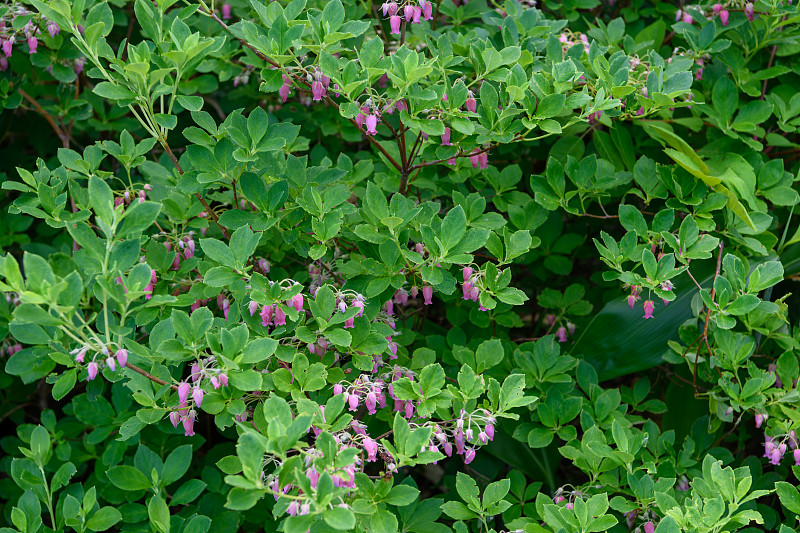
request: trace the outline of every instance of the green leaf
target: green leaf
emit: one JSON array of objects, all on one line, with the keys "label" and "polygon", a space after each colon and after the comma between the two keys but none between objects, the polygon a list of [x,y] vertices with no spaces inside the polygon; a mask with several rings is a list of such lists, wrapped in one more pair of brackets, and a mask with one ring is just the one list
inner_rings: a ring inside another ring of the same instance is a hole
[{"label": "green leaf", "polygon": [[52,390],[53,397],[56,401],[63,399],[75,386],[77,379],[77,369],[73,369],[65,372],[57,378]]},{"label": "green leaf", "polygon": [[539,118],[550,118],[559,115],[564,107],[566,99],[566,95],[562,94],[551,94],[543,98],[539,103],[536,110],[536,116]]},{"label": "green leaf", "polygon": [[800,514],[800,493],[797,488],[789,483],[781,481],[775,482],[775,487],[781,503],[788,510],[796,514]]},{"label": "green leaf", "polygon": [[648,226],[641,212],[636,207],[626,204],[621,204],[619,207],[619,216],[620,222],[625,229],[629,231],[635,231],[642,238],[646,238],[648,233]]},{"label": "green leaf", "polygon": [[508,494],[510,487],[510,479],[508,478],[495,482],[489,484],[484,491],[483,500],[483,508],[487,508],[491,505],[498,502]]},{"label": "green leaf", "polygon": [[158,531],[162,533],[169,533],[170,529],[170,514],[168,506],[162,497],[158,495],[153,495],[147,504],[148,514],[151,524],[155,526]]},{"label": "green leaf", "polygon": [[456,246],[466,232],[466,226],[467,220],[463,209],[460,205],[450,210],[443,220],[439,237],[444,247],[444,253]]},{"label": "green leaf", "polygon": [[504,357],[504,351],[502,343],[499,339],[493,339],[482,342],[477,348],[476,353],[477,372],[481,373],[488,369],[493,367],[502,362]]},{"label": "green leaf", "polygon": [[235,266],[233,255],[227,245],[216,239],[209,238],[205,239],[200,239],[200,246],[207,257],[222,265],[234,268]]},{"label": "green leaf", "polygon": [[355,525],[355,515],[350,509],[336,506],[323,512],[323,518],[328,525],[338,530],[351,530]]},{"label": "green leaf", "polygon": [[396,533],[398,528],[398,521],[394,514],[386,510],[379,509],[372,516],[370,522],[370,527],[369,529],[370,533]]},{"label": "green leaf", "polygon": [[113,100],[125,100],[129,99],[132,100],[136,98],[136,95],[128,89],[114,83],[103,81],[94,86],[93,92],[102,98]]},{"label": "green leaf", "polygon": [[141,232],[153,225],[161,210],[161,204],[149,201],[141,202],[136,201],[126,210],[124,219],[117,233],[118,237],[123,238],[129,235]]},{"label": "green leaf", "polygon": [[105,181],[98,177],[93,175],[89,180],[88,190],[89,194],[89,201],[97,216],[110,227],[114,219],[114,204],[113,193],[111,189]]},{"label": "green leaf", "polygon": [[192,446],[188,444],[178,447],[170,453],[165,462],[161,474],[162,482],[167,485],[176,481],[182,477],[187,471],[191,463],[192,455]]},{"label": "green leaf", "polygon": [[727,308],[726,311],[730,314],[737,316],[743,315],[751,311],[757,307],[761,301],[757,296],[749,294],[745,294],[735,299]]},{"label": "green leaf", "polygon": [[152,483],[144,474],[134,467],[126,465],[121,465],[110,468],[106,473],[112,484],[121,489],[131,491],[140,490],[144,490],[152,488]]},{"label": "green leaf", "polygon": [[384,501],[389,504],[397,506],[405,506],[410,505],[419,497],[420,492],[417,488],[404,484],[394,486],[386,497]]},{"label": "green leaf", "polygon": [[441,508],[444,513],[456,520],[469,520],[478,516],[475,512],[471,511],[466,505],[458,501],[450,501],[442,504]]},{"label": "green leaf", "polygon": [[95,531],[105,531],[119,522],[122,518],[121,513],[115,507],[107,506],[100,509],[92,515],[91,515],[86,523],[86,527],[90,530]]},{"label": "green leaf", "polygon": [[154,114],[154,119],[157,124],[166,130],[170,130],[174,129],[177,125],[177,116],[173,115],[170,115],[159,113]]},{"label": "green leaf", "polygon": [[32,430],[30,446],[31,451],[43,465],[46,462],[44,458],[49,454],[51,445],[48,431],[42,426],[37,426]]}]

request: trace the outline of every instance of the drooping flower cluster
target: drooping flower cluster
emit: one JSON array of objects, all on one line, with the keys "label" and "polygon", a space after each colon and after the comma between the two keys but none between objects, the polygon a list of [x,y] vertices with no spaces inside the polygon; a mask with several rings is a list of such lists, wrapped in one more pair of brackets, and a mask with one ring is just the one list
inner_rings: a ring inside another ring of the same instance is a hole
[{"label": "drooping flower cluster", "polygon": [[483,271],[474,269],[470,266],[467,266],[462,269],[463,284],[462,282],[462,292],[464,300],[471,300],[479,303],[479,310],[482,311],[488,311],[479,301],[481,291],[480,290],[479,284],[483,275]]},{"label": "drooping flower cluster", "polygon": [[385,382],[379,378],[372,379],[366,374],[361,374],[353,383],[349,385],[345,382],[341,382],[334,385],[333,390],[335,395],[343,394],[350,411],[357,411],[362,400],[367,409],[369,415],[373,415],[377,412],[377,408],[383,408],[387,407],[387,403],[386,396],[384,392],[385,386]]},{"label": "drooping flower cluster", "polygon": [[346,329],[353,328],[354,324],[355,318],[363,316],[365,301],[364,296],[353,291],[345,290],[347,291],[340,291],[336,296],[336,305],[339,312],[345,313],[349,307],[354,307],[358,309],[357,314],[353,317],[346,319],[343,327]]},{"label": "drooping flower cluster", "polygon": [[177,428],[178,424],[182,424],[185,432],[185,436],[194,436],[193,426],[197,415],[195,408],[200,408],[206,391],[202,390],[203,379],[207,380],[215,390],[228,385],[228,375],[222,370],[217,367],[217,361],[215,356],[209,356],[192,364],[190,372],[190,381],[182,381],[177,385],[178,401],[178,408],[170,413],[169,417],[173,426]]},{"label": "drooping flower cluster", "polygon": [[451,457],[454,452],[463,456],[465,464],[471,463],[475,458],[477,449],[481,446],[486,444],[494,439],[496,419],[489,410],[478,408],[471,412],[462,409],[458,418],[447,422],[434,423],[429,451],[440,451],[439,446],[444,454]]},{"label": "drooping flower cluster", "polygon": [[71,350],[70,354],[74,356],[76,362],[82,364],[86,363],[87,354],[91,351],[92,355],[86,367],[88,373],[87,380],[94,380],[97,376],[101,368],[108,367],[111,371],[115,371],[118,363],[121,368],[127,366],[128,354],[127,350],[120,348],[112,355],[108,347],[102,344],[99,349],[89,345],[85,345]]},{"label": "drooping flower cluster", "polygon": [[800,444],[798,440],[796,432],[793,430],[788,433],[781,435],[771,436],[765,435],[764,450],[763,457],[768,459],[771,465],[780,465],[784,456],[789,449],[793,450],[792,457],[796,465],[800,465]]},{"label": "drooping flower cluster", "polygon": [[[0,72],[8,69],[8,59],[12,56],[14,46],[18,41],[27,44],[27,52],[32,55],[38,51],[43,28],[53,40],[61,31],[59,24],[41,15],[30,11],[21,4],[15,2],[0,18],[0,61]],[[70,61],[60,58],[56,60],[61,64],[72,64],[77,75],[82,69],[85,59]],[[33,16],[24,26],[15,28],[13,24],[14,19],[22,16]],[[45,69],[52,74],[52,64]]]},{"label": "drooping flower cluster", "polygon": [[[656,513],[650,509],[639,510],[641,509],[635,509],[624,514],[626,523],[628,530],[637,533],[655,533],[656,523],[658,519]],[[644,522],[639,526],[634,528],[638,518]]]},{"label": "drooping flower cluster", "polygon": [[582,45],[586,53],[589,54],[590,44],[587,35],[579,32],[574,33],[568,30],[565,30],[559,35],[558,40],[562,45],[562,53],[565,55],[574,45]]},{"label": "drooping flower cluster", "polygon": [[401,26],[404,22],[418,24],[425,20],[433,20],[433,3],[429,0],[419,0],[418,2],[410,1],[405,3],[391,2],[385,2],[381,8],[383,15],[389,17],[391,34],[401,35]]}]

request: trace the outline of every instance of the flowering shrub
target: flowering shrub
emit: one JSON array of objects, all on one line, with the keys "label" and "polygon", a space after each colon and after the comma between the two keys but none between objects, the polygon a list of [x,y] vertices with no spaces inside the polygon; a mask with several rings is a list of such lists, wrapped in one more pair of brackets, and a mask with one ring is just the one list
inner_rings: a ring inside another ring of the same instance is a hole
[{"label": "flowering shrub", "polygon": [[233,2],[6,0],[0,7],[0,115],[4,212],[0,266],[2,358],[0,493],[3,531],[172,531],[557,532],[794,531],[800,512],[799,308],[791,287],[800,272],[800,230],[794,214],[800,170],[800,10],[785,0],[674,5],[651,0],[503,3],[458,0]]}]

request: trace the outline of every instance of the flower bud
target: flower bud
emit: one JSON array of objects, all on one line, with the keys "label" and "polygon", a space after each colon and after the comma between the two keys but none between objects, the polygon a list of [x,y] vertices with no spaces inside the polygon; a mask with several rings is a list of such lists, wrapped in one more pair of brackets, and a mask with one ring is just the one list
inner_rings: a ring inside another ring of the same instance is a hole
[{"label": "flower bud", "polygon": [[93,361],[89,363],[88,368],[88,380],[94,380],[98,374],[99,368],[98,364]]},{"label": "flower bud", "polygon": [[125,367],[127,364],[128,356],[128,352],[124,349],[120,349],[115,354],[118,362],[119,362],[120,367]]}]

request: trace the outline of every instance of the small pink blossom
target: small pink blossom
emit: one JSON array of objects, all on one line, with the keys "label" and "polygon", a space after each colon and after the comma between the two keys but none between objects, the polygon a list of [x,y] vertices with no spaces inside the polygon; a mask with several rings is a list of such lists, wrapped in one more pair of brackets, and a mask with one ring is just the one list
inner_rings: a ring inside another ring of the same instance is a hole
[{"label": "small pink blossom", "polygon": [[223,20],[227,20],[231,18],[231,5],[227,3],[225,3],[221,6],[222,18]]},{"label": "small pink blossom", "polygon": [[350,411],[355,411],[358,409],[359,403],[359,399],[358,395],[354,394],[350,394],[348,398],[347,399]]},{"label": "small pink blossom", "polygon": [[60,33],[60,26],[54,21],[50,21],[47,26],[47,29],[52,39],[53,38]]},{"label": "small pink blossom", "polygon": [[431,305],[432,303],[433,287],[429,285],[425,285],[422,289],[423,296],[425,305]]},{"label": "small pink blossom", "polygon": [[286,102],[288,97],[290,93],[291,85],[291,78],[285,74],[283,76],[283,84],[279,90],[279,95],[284,103]]},{"label": "small pink blossom", "polygon": [[366,117],[365,123],[366,125],[366,135],[373,135],[377,134],[376,125],[377,127],[377,115],[371,114]]},{"label": "small pink blossom", "polygon": [[466,107],[467,111],[475,113],[477,109],[477,102],[471,92],[470,93],[466,101]]},{"label": "small pink blossom", "polygon": [[197,407],[200,407],[204,396],[204,390],[199,387],[195,387],[192,393],[192,397]]},{"label": "small pink blossom", "polygon": [[382,12],[384,16],[395,16],[398,10],[398,6],[396,2],[385,2],[382,6]]},{"label": "small pink blossom", "polygon": [[99,367],[97,363],[93,361],[89,363],[88,368],[88,380],[94,380],[96,377],[99,371]]},{"label": "small pink blossom", "polygon": [[451,131],[449,127],[445,127],[445,131],[443,135],[441,136],[442,146],[452,146],[452,144],[450,141],[451,135]]},{"label": "small pink blossom", "polygon": [[182,421],[185,432],[185,436],[193,436],[195,433],[193,428],[195,417],[193,413],[189,415],[185,415],[182,417]]},{"label": "small pink blossom", "polygon": [[376,442],[371,438],[368,437],[364,439],[363,444],[364,448],[367,453],[367,461],[372,462],[377,459],[378,446]]},{"label": "small pink blossom", "polygon": [[653,312],[655,305],[653,301],[652,300],[648,300],[644,302],[644,317],[645,319],[649,319],[654,318],[653,316]]},{"label": "small pink blossom", "polygon": [[125,367],[127,364],[128,356],[128,352],[124,349],[120,349],[115,354],[120,367]]},{"label": "small pink blossom", "polygon": [[321,81],[314,81],[312,84],[312,97],[313,101],[319,101],[323,99],[326,95],[327,91],[323,85]]},{"label": "small pink blossom", "polygon": [[280,306],[276,306],[275,311],[275,326],[281,326],[286,325],[286,315]]},{"label": "small pink blossom", "polygon": [[189,395],[191,391],[191,385],[187,382],[181,382],[178,386],[178,397],[180,405],[186,405]]}]

